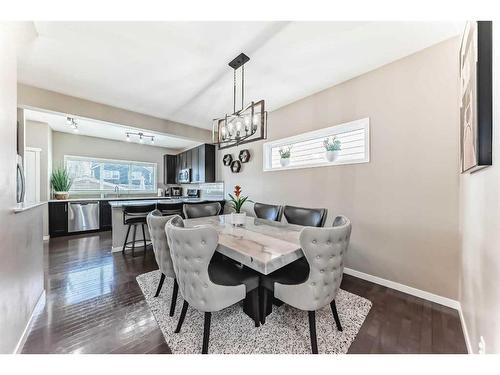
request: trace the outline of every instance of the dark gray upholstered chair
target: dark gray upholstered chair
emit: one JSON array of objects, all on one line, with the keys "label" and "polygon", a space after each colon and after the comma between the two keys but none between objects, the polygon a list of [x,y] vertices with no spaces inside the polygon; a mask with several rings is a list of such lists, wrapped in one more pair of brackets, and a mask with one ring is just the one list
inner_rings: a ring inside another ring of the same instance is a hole
[{"label": "dark gray upholstered chair", "polygon": [[218,202],[211,202],[209,203],[185,204],[184,204],[183,210],[185,219],[191,218],[195,218],[211,216],[216,216],[220,214],[221,208],[221,204]]},{"label": "dark gray upholstered chair", "polygon": [[347,251],[351,232],[351,223],[346,217],[337,217],[333,223],[339,224],[328,228],[321,228],[305,227],[300,234],[300,243],[309,268],[305,268],[299,264],[293,269],[282,269],[261,278],[263,301],[262,311],[264,317],[266,311],[267,291],[274,292],[274,297],[298,309],[308,311],[312,353],[318,353],[316,334],[316,328],[315,311],[329,304],[338,330],[343,331],[336,307],[335,300],[342,279],[344,266],[344,257]]},{"label": "dark gray upholstered chair", "polygon": [[148,214],[147,218],[146,218],[154,253],[157,264],[161,273],[160,279],[155,296],[156,298],[160,294],[164,281],[166,277],[173,278],[174,282],[170,310],[170,316],[174,315],[177,297],[178,295],[178,286],[168,244],[165,229],[166,223],[174,216],[163,216],[159,210],[156,210]]},{"label": "dark gray upholstered chair", "polygon": [[184,299],[182,310],[175,333],[180,332],[189,305],[204,313],[204,329],[202,349],[202,353],[206,354],[208,350],[211,316],[212,312],[221,310],[245,299],[247,293],[252,293],[255,321],[255,325],[259,326],[258,296],[259,276],[255,273],[247,269],[240,269],[227,262],[211,261],[218,245],[218,235],[215,229],[208,225],[202,225],[191,228],[184,228],[182,222],[179,217],[175,217],[167,223],[165,228],[171,252],[174,268],[179,286],[180,292]]},{"label": "dark gray upholstered chair", "polygon": [[306,226],[317,227],[323,227],[325,223],[327,216],[328,211],[324,208],[305,208],[285,205],[284,210],[284,215],[288,223]]},{"label": "dark gray upholstered chair", "polygon": [[256,202],[254,205],[254,211],[257,217],[263,219],[280,222],[282,218],[283,207],[279,205],[272,205],[261,203]]},{"label": "dark gray upholstered chair", "polygon": [[[127,205],[123,207],[123,221],[124,225],[128,225],[127,231],[122,250],[123,254],[127,248],[131,248],[132,252],[132,256],[135,257],[135,253],[136,235],[137,225],[141,225],[143,238],[144,250],[143,255],[145,256],[146,252],[147,244],[144,228],[144,225],[146,225],[146,216],[157,208],[155,204],[146,204],[144,205]],[[132,241],[128,241],[128,237],[132,226],[134,227]]]}]

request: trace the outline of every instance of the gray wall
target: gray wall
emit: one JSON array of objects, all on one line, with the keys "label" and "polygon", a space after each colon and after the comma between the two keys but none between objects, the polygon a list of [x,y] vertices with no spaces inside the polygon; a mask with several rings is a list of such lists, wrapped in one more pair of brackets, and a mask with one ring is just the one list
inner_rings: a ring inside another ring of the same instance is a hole
[{"label": "gray wall", "polygon": [[[298,101],[269,114],[268,123],[268,139],[273,140],[362,118],[369,117],[371,128],[371,163],[267,172],[263,172],[262,157],[262,141],[218,152],[218,180],[224,180],[226,193],[232,191],[235,184],[241,185],[245,195],[256,201],[312,207],[325,207],[329,209],[328,226],[336,214],[344,214],[352,220],[353,228],[347,266],[360,271],[453,299],[458,299],[459,246],[458,229],[458,59],[458,38],[454,38],[336,86]],[[222,155],[228,152],[237,157],[239,149],[250,148],[253,160],[243,166],[241,173],[234,174],[222,164]]]},{"label": "gray wall", "polygon": [[0,353],[12,353],[20,339],[36,304],[43,292],[43,257],[42,234],[42,207],[17,214],[13,214],[13,209],[16,205],[16,161],[17,149],[16,145],[17,101],[16,89],[17,85],[16,59],[11,24],[0,23],[0,173],[1,177],[0,182],[0,272]]},{"label": "gray wall", "polygon": [[500,161],[498,157],[500,148],[500,104],[498,100],[500,96],[500,75],[497,70],[500,65],[500,28],[494,27],[493,32],[494,50],[493,65],[493,107],[493,166],[487,168],[474,173],[461,175],[460,210],[460,227],[462,255],[461,263],[462,269],[460,281],[460,301],[469,336],[472,351],[477,353],[480,336],[484,337],[486,344],[486,353],[500,353],[500,324],[498,320],[500,312]]},{"label": "gray wall", "polygon": [[128,160],[157,163],[157,180],[159,187],[163,187],[163,155],[168,153],[173,154],[178,152],[166,148],[134,143],[133,142],[127,143],[118,141],[80,135],[76,135],[54,131],[53,134],[53,167],[64,166],[64,155],[84,156],[100,158],[105,158],[121,160]]}]

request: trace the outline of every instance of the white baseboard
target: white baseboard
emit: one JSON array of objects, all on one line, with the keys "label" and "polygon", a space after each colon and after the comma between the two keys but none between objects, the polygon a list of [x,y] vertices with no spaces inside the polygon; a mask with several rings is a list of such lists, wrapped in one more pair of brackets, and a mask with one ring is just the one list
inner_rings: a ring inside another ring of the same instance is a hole
[{"label": "white baseboard", "polygon": [[468,332],[466,323],[463,314],[461,306],[460,307],[458,310],[462,328],[466,344],[467,350],[469,354],[474,354],[474,352],[471,345],[470,338]]},{"label": "white baseboard", "polygon": [[45,290],[43,290],[33,310],[26,326],[14,350],[14,354],[19,354],[21,352],[32,327],[34,319],[37,315],[44,307],[46,299],[46,294]]},{"label": "white baseboard", "polygon": [[46,241],[50,239],[50,236],[48,235],[44,235],[43,237],[43,241]]},{"label": "white baseboard", "polygon": [[418,289],[402,284],[392,281],[368,274],[355,270],[346,267],[344,269],[344,273],[381,285],[427,300],[433,302],[458,310],[460,310],[460,304],[458,301]]},{"label": "white baseboard", "polygon": [[111,253],[112,252],[118,252],[122,251],[122,246],[117,246],[119,247],[112,247]]}]

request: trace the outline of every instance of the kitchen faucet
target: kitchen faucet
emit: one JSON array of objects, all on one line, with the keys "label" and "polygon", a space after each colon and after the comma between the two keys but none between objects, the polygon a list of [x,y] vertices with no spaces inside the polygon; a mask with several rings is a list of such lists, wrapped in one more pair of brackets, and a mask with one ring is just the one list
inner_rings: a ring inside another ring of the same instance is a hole
[{"label": "kitchen faucet", "polygon": [[117,195],[119,198],[120,196],[120,190],[118,185],[116,185],[115,184],[114,191]]}]

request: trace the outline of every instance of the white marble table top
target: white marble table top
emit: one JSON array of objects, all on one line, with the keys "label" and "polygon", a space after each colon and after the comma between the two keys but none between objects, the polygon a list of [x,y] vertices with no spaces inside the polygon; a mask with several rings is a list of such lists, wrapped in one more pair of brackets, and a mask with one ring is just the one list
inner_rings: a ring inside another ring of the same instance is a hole
[{"label": "white marble table top", "polygon": [[265,220],[247,216],[245,225],[241,227],[236,227],[231,224],[231,215],[216,216],[184,220],[185,227],[192,227],[205,224],[213,226],[219,234],[219,246],[217,251],[261,273],[266,275],[298,259],[303,256],[299,241],[299,237],[302,226]]}]

